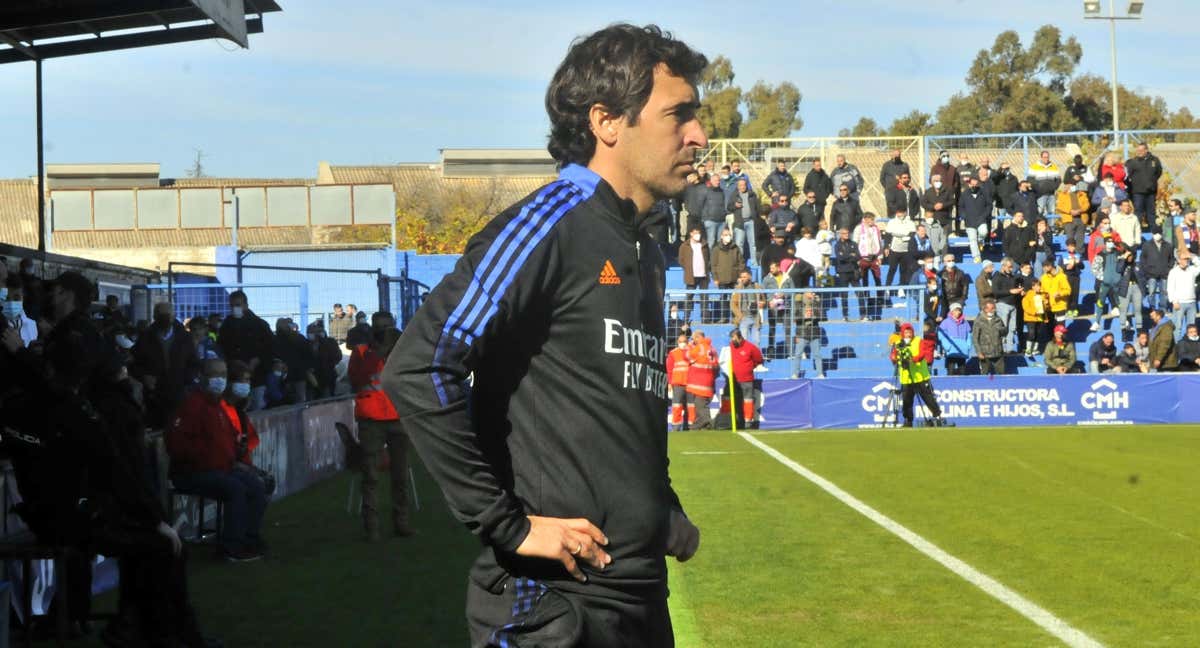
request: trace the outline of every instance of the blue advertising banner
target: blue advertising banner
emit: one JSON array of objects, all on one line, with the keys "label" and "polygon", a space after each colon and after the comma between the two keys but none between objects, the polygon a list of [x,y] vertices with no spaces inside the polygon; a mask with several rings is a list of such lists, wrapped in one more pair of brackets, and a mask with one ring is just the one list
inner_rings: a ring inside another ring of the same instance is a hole
[{"label": "blue advertising banner", "polygon": [[[942,377],[932,381],[944,417],[960,426],[1038,425],[1119,425],[1200,422],[1200,408],[1186,405],[1188,396],[1200,393],[1200,376],[1156,374],[1152,375],[1094,375],[991,377]],[[818,428],[867,428],[888,425],[898,417],[900,396],[893,380],[838,379],[811,381],[765,381],[762,427],[771,429]],[[805,382],[812,388],[808,393],[793,386]],[[918,415],[928,416],[928,411],[918,404]],[[809,425],[799,424],[807,418]]]},{"label": "blue advertising banner", "polygon": [[762,384],[762,407],[760,415],[760,429],[796,429],[813,427],[812,395],[814,380],[764,380]]}]

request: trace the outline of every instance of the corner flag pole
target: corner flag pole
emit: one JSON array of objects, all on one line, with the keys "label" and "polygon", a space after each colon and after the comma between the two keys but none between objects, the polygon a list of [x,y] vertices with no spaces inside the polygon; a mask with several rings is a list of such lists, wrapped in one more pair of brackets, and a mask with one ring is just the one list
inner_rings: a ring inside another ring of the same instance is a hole
[{"label": "corner flag pole", "polygon": [[736,417],[737,411],[735,397],[735,388],[736,382],[733,373],[733,353],[731,349],[729,356],[729,363],[727,369],[727,379],[730,405],[731,431],[737,433]]}]

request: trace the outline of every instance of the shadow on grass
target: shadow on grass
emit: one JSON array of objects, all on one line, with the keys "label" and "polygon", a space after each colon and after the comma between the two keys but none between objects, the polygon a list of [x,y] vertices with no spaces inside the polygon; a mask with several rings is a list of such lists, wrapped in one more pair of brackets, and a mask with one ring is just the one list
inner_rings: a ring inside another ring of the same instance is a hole
[{"label": "shadow on grass", "polygon": [[[216,558],[211,546],[192,546],[189,573],[192,598],[206,634],[222,638],[229,647],[325,646],[408,647],[466,645],[467,635],[463,613],[467,570],[480,545],[448,512],[439,491],[419,465],[415,469],[423,509],[413,514],[412,522],[419,534],[410,538],[390,538],[375,544],[365,542],[357,516],[345,512],[351,476],[345,473],[271,505],[268,511],[263,535],[271,547],[267,560],[232,565]],[[108,593],[97,601],[97,610],[115,609],[115,595]],[[101,645],[95,638],[71,645]],[[384,511],[390,500],[384,496]]]}]

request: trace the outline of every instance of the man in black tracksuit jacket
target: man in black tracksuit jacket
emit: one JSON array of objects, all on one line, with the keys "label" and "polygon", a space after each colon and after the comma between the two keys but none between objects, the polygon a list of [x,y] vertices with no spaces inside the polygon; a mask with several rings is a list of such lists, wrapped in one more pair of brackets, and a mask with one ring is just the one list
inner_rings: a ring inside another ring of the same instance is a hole
[{"label": "man in black tracksuit jacket", "polygon": [[[654,89],[636,126],[602,119],[596,103],[586,115],[593,149],[579,151],[576,137],[558,140],[559,120],[572,118],[552,111],[551,153],[564,165],[558,179],[497,216],[470,240],[456,267],[429,295],[387,360],[382,380],[403,427],[443,491],[450,509],[485,545],[470,572],[466,610],[474,646],[513,645],[673,646],[667,606],[665,554],[687,559],[697,549],[699,534],[683,513],[667,472],[668,343],[664,335],[664,260],[643,225],[657,192],[684,190],[680,169],[706,141],[696,115],[695,79],[707,64],[703,56],[678,54],[687,68],[674,78],[655,72]],[[557,106],[567,83],[586,85],[589,74],[612,75],[615,64],[601,54],[611,42],[653,40],[661,49],[683,46],[653,29],[615,24],[573,45],[547,93],[547,106]],[[681,150],[670,159],[644,148],[654,136]],[[640,174],[656,174],[653,185],[629,174],[628,159],[638,159]],[[683,107],[664,117],[656,100]],[[607,178],[624,179],[625,198]]]},{"label": "man in black tracksuit jacket", "polygon": [[[681,507],[667,479],[665,410],[667,405],[666,344],[663,317],[664,266],[656,245],[643,230],[633,207],[585,167],[568,166],[557,181],[503,213],[472,239],[455,269],[427,298],[386,363],[384,385],[417,449],[445,490],[452,510],[487,546],[471,570],[471,582],[489,591],[509,576],[529,578],[563,590],[634,601],[665,588],[665,546],[669,509]],[[603,572],[585,569],[589,582],[578,584],[556,563],[523,559],[513,553],[530,529],[526,514],[602,521],[613,563]],[[618,279],[605,281],[604,270],[611,264]],[[470,465],[469,481],[456,468]],[[554,316],[569,307],[570,317]]]}]

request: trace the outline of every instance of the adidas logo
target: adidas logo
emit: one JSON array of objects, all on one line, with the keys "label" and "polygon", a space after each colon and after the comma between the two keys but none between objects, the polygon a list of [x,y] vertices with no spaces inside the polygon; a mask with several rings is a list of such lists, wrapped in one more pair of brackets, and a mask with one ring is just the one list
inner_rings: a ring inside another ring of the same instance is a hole
[{"label": "adidas logo", "polygon": [[599,281],[600,285],[621,285],[621,280],[612,264],[611,260],[606,260],[599,277]]}]

